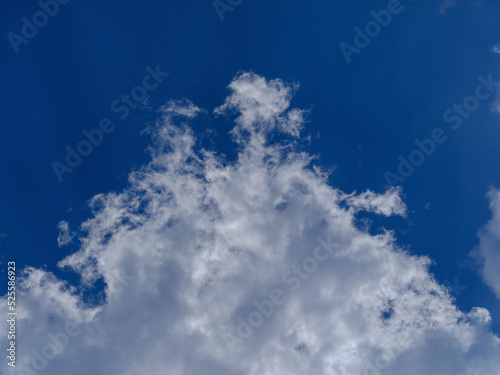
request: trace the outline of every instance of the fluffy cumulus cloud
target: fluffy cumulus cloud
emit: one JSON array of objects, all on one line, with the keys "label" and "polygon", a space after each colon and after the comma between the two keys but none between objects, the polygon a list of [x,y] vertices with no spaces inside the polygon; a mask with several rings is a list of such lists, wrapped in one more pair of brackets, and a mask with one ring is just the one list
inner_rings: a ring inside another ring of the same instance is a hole
[{"label": "fluffy cumulus cloud", "polygon": [[[407,214],[399,191],[346,193],[328,184],[328,171],[317,166],[317,161],[301,148],[301,130],[304,126],[305,112],[290,105],[297,86],[243,72],[229,84],[229,96],[214,112],[219,116],[236,117],[232,137],[239,155],[232,161],[202,147],[188,124],[204,111],[188,100],[172,101],[161,108],[157,123],[148,129],[152,136],[150,163],[130,173],[128,186],[124,191],[99,194],[89,202],[94,213],[79,227],[79,250],[61,261],[58,266],[81,274],[81,285],[72,286],[41,269],[27,268],[22,276],[18,310],[18,367],[8,374],[136,375],[243,374],[250,375],[309,374],[353,375],[500,374],[500,339],[489,330],[490,316],[487,310],[477,307],[466,313],[457,309],[446,288],[436,282],[429,270],[430,259],[414,256],[399,248],[390,230],[371,235],[355,226],[363,210],[386,216]],[[85,291],[102,282],[106,288],[91,300]],[[3,324],[1,336],[7,335]],[[279,131],[280,137],[269,136]]]},{"label": "fluffy cumulus cloud", "polygon": [[473,257],[477,260],[480,266],[482,276],[484,281],[492,290],[498,299],[500,299],[500,276],[499,272],[500,266],[500,191],[492,188],[487,195],[490,201],[490,209],[492,213],[492,218],[479,232],[479,243],[472,253]]}]

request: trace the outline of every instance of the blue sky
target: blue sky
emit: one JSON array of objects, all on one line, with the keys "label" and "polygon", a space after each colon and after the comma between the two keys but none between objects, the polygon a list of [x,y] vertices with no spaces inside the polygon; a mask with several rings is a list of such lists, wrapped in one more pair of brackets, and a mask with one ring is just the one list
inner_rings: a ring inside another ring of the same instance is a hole
[{"label": "blue sky", "polygon": [[[268,80],[279,79],[298,86],[290,106],[306,110],[301,149],[318,157],[315,163],[332,170],[327,183],[347,193],[370,190],[382,195],[389,188],[384,172],[397,173],[399,154],[406,159],[416,147],[414,141],[430,138],[434,129],[442,128],[447,137],[401,185],[407,215],[385,218],[370,212],[357,214],[358,225],[370,220],[369,234],[392,230],[397,244],[416,255],[426,255],[435,262],[429,267],[439,283],[467,286],[454,295],[458,307],[465,312],[479,305],[490,311],[493,332],[500,333],[500,306],[492,285],[484,282],[484,276],[470,252],[479,244],[478,231],[492,219],[488,190],[500,187],[499,115],[494,109],[496,91],[481,101],[456,131],[443,118],[444,112],[475,94],[481,78],[500,81],[500,55],[492,48],[500,42],[500,3],[493,1],[401,1],[399,10],[366,47],[346,59],[339,45],[344,42],[354,46],[355,26],[363,30],[375,12],[387,9],[391,1],[354,2],[341,0],[316,2],[243,0],[220,16],[211,1],[150,1],[147,5],[130,1],[68,1],[25,43],[13,46],[8,33],[22,35],[23,17],[31,21],[40,8],[36,1],[5,1],[0,6],[2,124],[0,138],[0,169],[4,182],[0,186],[0,232],[9,235],[0,241],[2,260],[15,259],[20,268],[27,266],[43,269],[80,288],[79,273],[60,269],[56,263],[79,250],[80,224],[93,216],[87,202],[97,194],[122,191],[129,186],[128,174],[150,161],[151,132],[143,132],[157,122],[159,108],[170,100],[187,98],[202,110],[191,126],[199,145],[225,155],[228,162],[236,160],[238,150],[229,133],[234,126],[234,116],[213,114],[213,109],[222,105],[231,91],[226,87],[242,72],[253,72]],[[75,149],[84,136],[81,131],[98,128],[103,118],[109,118],[115,126],[80,164],[58,181],[52,162],[65,162],[67,145]],[[168,73],[123,120],[111,109],[111,104],[143,83],[151,69]],[[71,244],[58,247],[59,222],[65,221],[76,235]],[[4,294],[7,282],[1,282],[0,289]]]}]

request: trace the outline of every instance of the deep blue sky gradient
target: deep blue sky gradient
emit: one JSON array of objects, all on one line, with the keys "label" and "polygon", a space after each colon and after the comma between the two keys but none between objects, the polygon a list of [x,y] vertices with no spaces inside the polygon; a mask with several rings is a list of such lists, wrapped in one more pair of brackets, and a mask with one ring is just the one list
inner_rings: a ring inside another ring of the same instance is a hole
[{"label": "deep blue sky gradient", "polygon": [[[147,162],[148,135],[139,134],[155,117],[155,110],[171,98],[187,98],[210,112],[193,125],[206,138],[213,129],[215,148],[234,158],[234,148],[227,133],[231,128],[231,119],[213,117],[210,110],[223,103],[230,80],[241,70],[251,70],[270,79],[275,78],[301,83],[293,105],[311,110],[310,121],[304,135],[312,135],[308,151],[319,154],[323,166],[336,166],[330,182],[347,192],[370,189],[381,193],[387,186],[383,175],[386,170],[396,172],[398,154],[406,157],[415,147],[412,140],[427,138],[435,127],[445,128],[449,137],[402,185],[410,213],[408,218],[374,219],[372,230],[394,229],[401,247],[409,246],[414,254],[427,254],[437,263],[431,268],[440,282],[457,280],[468,287],[457,298],[458,305],[467,311],[473,306],[483,306],[491,311],[496,332],[500,331],[500,306],[486,286],[482,283],[468,255],[477,242],[476,231],[491,218],[485,194],[490,186],[500,187],[499,149],[500,125],[498,115],[489,110],[493,99],[485,100],[458,131],[452,131],[442,118],[444,111],[474,93],[479,75],[500,80],[500,56],[490,52],[491,46],[500,42],[500,2],[489,0],[478,6],[463,0],[440,15],[438,1],[401,2],[404,8],[372,42],[348,64],[339,47],[340,42],[353,43],[354,27],[362,27],[372,19],[369,11],[385,9],[388,1],[317,0],[313,2],[286,0],[245,0],[221,22],[210,0],[158,1],[71,1],[16,54],[6,36],[10,32],[20,33],[23,15],[29,18],[40,8],[35,1],[4,0],[0,6],[0,98],[2,105],[0,136],[0,232],[10,235],[0,243],[0,252],[6,259],[15,258],[20,266],[44,267],[77,284],[76,278],[57,269],[56,262],[77,249],[76,245],[60,249],[57,245],[57,222],[67,220],[73,230],[91,214],[85,202],[94,195],[127,187],[127,172]],[[112,118],[117,128],[59,184],[50,164],[54,161],[64,162],[66,145],[74,146],[83,139],[82,130],[96,128],[102,117]],[[150,95],[148,108],[136,109],[122,122],[110,109],[110,103],[142,82],[146,66],[158,65],[171,74]]]}]

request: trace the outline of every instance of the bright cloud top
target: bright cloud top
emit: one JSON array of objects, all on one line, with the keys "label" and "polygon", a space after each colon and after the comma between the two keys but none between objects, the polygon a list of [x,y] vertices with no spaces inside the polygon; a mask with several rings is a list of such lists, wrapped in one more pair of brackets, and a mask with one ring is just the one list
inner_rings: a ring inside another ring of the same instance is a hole
[{"label": "bright cloud top", "polygon": [[[345,193],[327,184],[327,172],[313,164],[315,158],[300,150],[300,131],[304,125],[304,111],[290,107],[293,92],[299,87],[277,80],[269,81],[253,73],[241,73],[229,85],[230,95],[216,111],[216,115],[237,115],[232,135],[239,152],[236,161],[227,161],[213,151],[199,149],[197,140],[187,123],[203,111],[188,100],[172,101],[163,106],[152,132],[151,162],[130,174],[127,190],[97,195],[89,202],[94,215],[80,226],[80,249],[60,262],[58,266],[78,272],[86,288],[102,278],[107,288],[97,303],[87,303],[82,292],[43,270],[28,268],[22,280],[23,292],[19,294],[19,331],[24,333],[20,340],[18,374],[46,373],[55,375],[218,374],[333,374],[337,375],[370,374],[481,374],[500,373],[500,340],[489,331],[490,313],[481,307],[466,313],[456,309],[447,290],[436,282],[428,270],[430,259],[412,256],[398,247],[390,230],[374,236],[355,227],[362,210],[387,216],[407,214],[398,189],[379,194],[369,191],[358,195]],[[68,225],[62,225],[61,243],[68,242]],[[280,142],[270,140],[270,132],[283,132]]]}]

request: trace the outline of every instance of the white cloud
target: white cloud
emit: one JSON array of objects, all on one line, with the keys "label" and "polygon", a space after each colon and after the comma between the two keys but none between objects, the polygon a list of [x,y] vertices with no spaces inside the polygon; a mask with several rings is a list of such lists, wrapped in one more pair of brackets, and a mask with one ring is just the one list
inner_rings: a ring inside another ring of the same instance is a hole
[{"label": "white cloud", "polygon": [[276,126],[283,132],[297,137],[303,125],[304,110],[294,109],[289,110],[285,116],[279,116],[287,110],[290,104],[291,97],[298,88],[298,84],[291,85],[285,84],[281,79],[275,79],[268,82],[263,78],[251,72],[241,74],[233,80],[229,86],[232,92],[223,105],[215,109],[216,114],[228,113],[233,110],[239,113],[239,117],[236,120],[237,126],[233,129],[233,133],[237,136],[241,136],[242,131],[253,133],[260,131],[266,132]]},{"label": "white cloud", "polygon": [[[490,106],[491,111],[496,113],[500,113],[500,90],[499,85],[500,87],[500,82],[496,81],[498,82],[495,82],[494,86],[496,86],[496,95],[494,100]],[[490,53],[491,52],[495,54],[500,54],[500,44],[495,44],[497,45],[493,45],[490,49]]]},{"label": "white cloud", "polygon": [[[301,110],[290,108],[292,93],[297,87],[278,80],[268,81],[254,73],[242,73],[230,83],[231,94],[216,112],[223,115],[233,110],[238,116],[233,134],[239,150],[237,160],[229,162],[216,153],[196,148],[196,138],[186,122],[202,111],[189,101],[170,101],[161,111],[161,117],[152,131],[151,162],[130,174],[130,186],[122,192],[101,194],[91,199],[92,217],[82,224],[81,249],[60,262],[60,267],[72,269],[82,275],[83,287],[73,288],[44,271],[28,267],[19,296],[19,365],[31,366],[29,353],[41,353],[33,363],[49,375],[167,374],[373,374],[468,374],[471,368],[483,375],[500,372],[500,339],[489,331],[489,311],[477,307],[468,313],[458,311],[446,289],[437,283],[428,270],[430,259],[410,255],[398,247],[390,231],[374,236],[356,229],[356,213],[363,209],[385,215],[404,215],[406,209],[396,189],[380,195],[370,192],[349,195],[327,184],[327,172],[311,167],[312,156],[298,150],[299,136],[304,120]],[[282,291],[286,300],[249,337],[228,349],[225,338],[236,337],[237,318],[246,319],[255,308],[254,301],[268,300],[276,288]],[[82,288],[90,288],[101,277],[106,284],[105,297],[97,305],[85,302]],[[303,269],[313,255],[322,254],[331,244],[331,255],[310,272]],[[59,337],[63,347],[54,358],[47,346],[52,337]],[[288,135],[279,142],[269,142],[269,133],[278,130]],[[67,329],[67,322],[76,323],[78,328]],[[5,325],[1,326],[0,335],[5,338]]]},{"label": "white cloud", "polygon": [[70,231],[69,228],[69,223],[63,220],[59,222],[57,226],[59,230],[60,231],[57,239],[58,245],[60,248],[67,245],[72,242],[73,237],[74,239],[75,233]]},{"label": "white cloud", "polygon": [[479,232],[479,243],[472,253],[479,264],[481,269],[481,273],[484,281],[494,292],[498,299],[500,299],[500,276],[499,272],[500,266],[500,191],[492,188],[487,195],[490,201],[490,209],[492,213],[492,218]]},{"label": "white cloud", "polygon": [[400,196],[402,189],[400,188],[391,188],[381,195],[378,195],[371,191],[367,191],[359,195],[355,195],[355,193],[347,195],[344,199],[351,208],[357,210],[363,210],[368,212],[372,212],[386,216],[397,215],[406,216],[406,206],[403,202]]}]

